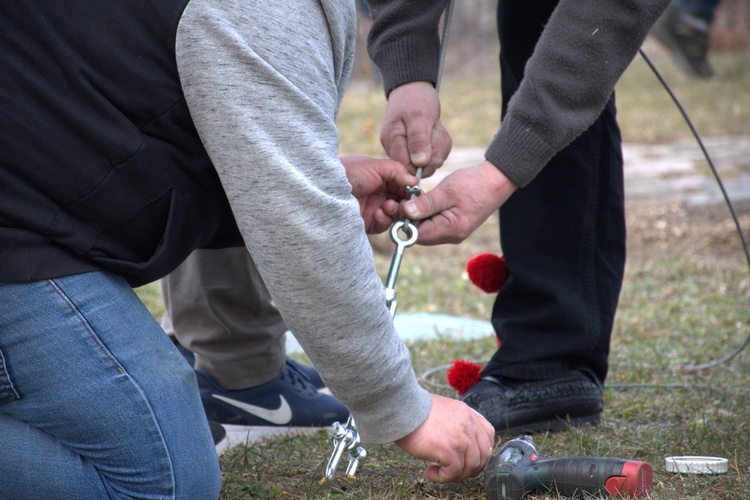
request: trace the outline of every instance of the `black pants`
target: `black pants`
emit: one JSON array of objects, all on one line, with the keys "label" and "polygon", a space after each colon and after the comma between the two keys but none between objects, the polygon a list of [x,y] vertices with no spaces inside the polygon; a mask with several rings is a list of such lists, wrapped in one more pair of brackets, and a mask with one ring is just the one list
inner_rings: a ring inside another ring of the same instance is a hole
[{"label": "black pants", "polygon": [[[614,318],[622,282],[625,258],[625,233],[621,142],[613,96],[596,122],[572,143],[553,158],[538,176],[526,187],[517,191],[500,210],[500,229],[501,243],[510,275],[497,297],[491,319],[502,343],[483,373],[525,379],[550,378],[569,368],[589,370],[603,382],[607,374],[609,347]],[[522,79],[525,64],[532,53],[543,27],[556,5],[556,1],[520,2],[516,0],[499,0],[497,17],[501,51],[500,60],[502,77],[503,113]]]}]

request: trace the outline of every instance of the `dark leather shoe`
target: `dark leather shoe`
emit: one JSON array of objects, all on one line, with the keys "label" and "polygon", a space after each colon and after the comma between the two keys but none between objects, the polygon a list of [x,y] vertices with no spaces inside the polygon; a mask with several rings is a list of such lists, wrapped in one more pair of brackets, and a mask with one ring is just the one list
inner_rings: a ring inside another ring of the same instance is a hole
[{"label": "dark leather shoe", "polygon": [[497,433],[512,435],[545,431],[560,431],[572,426],[578,426],[586,424],[598,425],[603,406],[603,387],[581,371],[569,371],[553,379],[529,381],[486,376],[465,393],[461,399],[485,417],[494,426]]}]

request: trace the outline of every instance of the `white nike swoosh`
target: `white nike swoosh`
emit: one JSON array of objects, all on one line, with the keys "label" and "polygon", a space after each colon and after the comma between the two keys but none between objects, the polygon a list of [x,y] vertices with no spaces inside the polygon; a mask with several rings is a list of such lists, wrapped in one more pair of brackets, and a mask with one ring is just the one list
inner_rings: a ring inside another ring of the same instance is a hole
[{"label": "white nike swoosh", "polygon": [[276,409],[269,409],[252,405],[213,393],[213,397],[253,415],[277,425],[286,425],[292,420],[292,411],[287,401],[283,396],[279,396],[280,400],[280,406]]}]

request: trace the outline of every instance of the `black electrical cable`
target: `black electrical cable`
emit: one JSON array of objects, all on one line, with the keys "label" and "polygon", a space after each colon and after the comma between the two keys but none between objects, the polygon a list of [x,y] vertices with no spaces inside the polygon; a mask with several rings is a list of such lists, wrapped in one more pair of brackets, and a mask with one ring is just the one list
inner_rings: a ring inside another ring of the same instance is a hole
[{"label": "black electrical cable", "polygon": [[639,52],[669,95],[680,112],[695,138],[715,178],[732,217],[744,250],[744,254],[750,271],[750,251],[748,248],[748,244],[742,230],[735,210],[721,178],[700,136],[682,105],[673,92],[661,74],[641,48]]},{"label": "black electrical cable", "polygon": [[[639,48],[639,53],[669,95],[681,114],[696,140],[716,181],[733,220],[739,237],[748,266],[749,274],[750,272],[750,251],[736,212],[722,180],[701,138],[684,108],[674,93],[661,74],[643,50]],[[714,367],[729,362],[740,354],[750,343],[750,333],[740,347],[733,352],[722,358],[697,365],[676,367],[677,369],[686,370],[699,370]]]}]

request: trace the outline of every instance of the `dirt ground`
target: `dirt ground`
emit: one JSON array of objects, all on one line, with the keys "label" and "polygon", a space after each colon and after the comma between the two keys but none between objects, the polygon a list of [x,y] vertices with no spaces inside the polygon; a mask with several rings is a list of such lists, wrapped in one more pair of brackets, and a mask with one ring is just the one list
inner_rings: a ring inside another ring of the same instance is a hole
[{"label": "dirt ground", "polygon": [[[666,255],[690,255],[706,261],[728,261],[745,260],[737,227],[726,205],[697,208],[686,208],[685,200],[679,197],[654,199],[641,199],[631,200],[626,203],[626,226],[628,230],[628,251],[631,258],[642,258],[661,254]],[[750,232],[750,213],[739,213],[738,218],[746,240]]]}]

